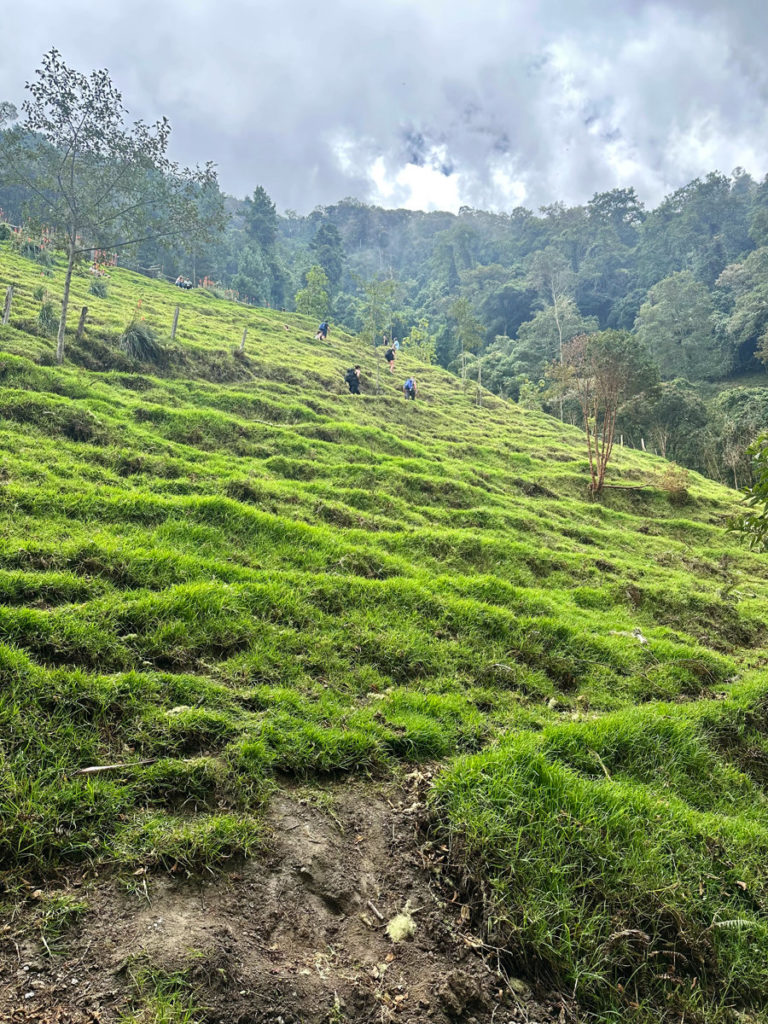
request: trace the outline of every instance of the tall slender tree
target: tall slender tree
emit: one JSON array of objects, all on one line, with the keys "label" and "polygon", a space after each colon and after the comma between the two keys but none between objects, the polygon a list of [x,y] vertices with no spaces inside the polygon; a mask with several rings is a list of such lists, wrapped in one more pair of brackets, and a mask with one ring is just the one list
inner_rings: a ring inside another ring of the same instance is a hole
[{"label": "tall slender tree", "polygon": [[95,70],[87,76],[68,66],[55,48],[45,54],[34,81],[25,85],[30,97],[22,104],[23,120],[0,136],[0,175],[6,183],[22,189],[27,222],[49,228],[54,244],[65,253],[66,270],[57,340],[57,362],[63,361],[67,313],[72,275],[77,259],[95,248],[115,250],[155,238],[213,233],[223,227],[223,209],[216,205],[208,215],[197,200],[200,189],[215,183],[213,164],[193,170],[181,167],[166,156],[171,124],[163,117],[151,127],[140,120],[128,126],[122,98],[106,70]]},{"label": "tall slender tree", "polygon": [[624,401],[656,385],[658,380],[658,371],[646,352],[627,331],[608,330],[590,335],[578,335],[564,347],[562,363],[554,363],[552,375],[562,389],[573,388],[580,405],[587,442],[590,471],[590,491],[598,494],[604,486],[606,469],[613,452],[617,415]]}]

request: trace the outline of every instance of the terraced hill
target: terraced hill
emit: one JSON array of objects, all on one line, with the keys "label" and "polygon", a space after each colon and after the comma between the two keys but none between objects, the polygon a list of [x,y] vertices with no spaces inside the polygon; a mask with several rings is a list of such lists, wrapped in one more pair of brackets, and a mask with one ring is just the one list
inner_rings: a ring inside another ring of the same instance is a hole
[{"label": "terraced hill", "polygon": [[[69,339],[66,365],[52,366],[53,341],[38,332],[39,267],[0,244],[0,283],[16,286],[11,321],[0,332],[0,860],[11,924],[0,934],[6,1020],[179,1021],[543,1020],[768,1021],[768,678],[768,561],[744,550],[726,529],[735,495],[694,474],[683,491],[661,458],[620,450],[604,498],[590,500],[581,433],[550,418],[462,388],[461,381],[402,352],[392,378],[379,354],[334,331],[327,347],[312,340],[313,325],[297,315],[250,309],[116,270],[104,299],[88,294],[89,276],[76,279],[74,303],[90,307],[83,340]],[[407,947],[380,934],[376,866],[390,871],[388,917],[411,889],[435,904]],[[133,363],[117,348],[118,335],[135,313],[166,337],[178,302],[180,326],[160,368]],[[155,901],[172,900],[181,924],[174,941],[119,943]],[[179,906],[200,879],[222,870],[206,896],[231,940],[192,925]],[[445,989],[424,983],[436,956],[462,957],[489,953],[492,968],[469,967]],[[267,959],[233,968],[249,919],[271,900],[274,921],[252,926]],[[298,878],[307,904],[288,938],[306,959],[264,966],[287,952],[281,924]],[[97,995],[71,991],[71,976],[107,965],[112,979]],[[352,855],[391,829],[389,847],[372,847],[350,891]],[[363,395],[347,395],[342,373],[354,361],[363,365]],[[418,402],[404,402],[399,387],[414,370],[422,387]],[[253,895],[292,856],[297,874]],[[322,845],[325,869],[309,865],[313,841]],[[290,847],[291,821],[311,846]],[[420,844],[406,826],[409,809],[419,824]],[[518,975],[551,1000],[537,1003]],[[436,880],[427,886],[415,864],[428,866]],[[57,294],[59,270],[42,284]],[[247,325],[245,354],[234,352]]]}]

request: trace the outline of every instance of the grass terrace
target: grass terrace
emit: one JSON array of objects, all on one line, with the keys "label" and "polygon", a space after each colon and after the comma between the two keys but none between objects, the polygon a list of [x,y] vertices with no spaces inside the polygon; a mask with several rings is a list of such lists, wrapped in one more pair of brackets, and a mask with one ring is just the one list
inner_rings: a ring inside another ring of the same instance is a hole
[{"label": "grass terrace", "polygon": [[[10,324],[0,329],[0,868],[9,902],[81,865],[199,871],[258,853],[267,841],[262,814],[272,792],[287,779],[389,775],[403,766],[442,762],[431,798],[433,841],[448,846],[452,869],[473,899],[474,925],[514,969],[574,995],[589,1021],[755,1022],[768,1020],[768,675],[768,560],[744,549],[726,528],[737,496],[693,473],[685,491],[666,488],[663,459],[620,449],[608,480],[626,486],[590,500],[582,433],[484,393],[479,408],[474,388],[402,350],[392,378],[380,354],[333,328],[328,346],[313,341],[314,323],[295,314],[248,308],[115,269],[102,299],[91,294],[86,272],[73,282],[73,328],[81,305],[89,306],[84,337],[68,336],[65,364],[53,366],[54,341],[39,324],[39,287],[59,298],[64,271],[42,278],[39,266],[0,242],[0,285],[15,285]],[[155,330],[165,352],[160,366],[136,363],[120,350],[119,336],[135,313]],[[363,366],[363,395],[349,396],[342,373],[355,361]],[[420,400],[405,403],[399,386],[415,371]],[[84,776],[78,770],[106,764],[124,767]],[[175,342],[168,340],[175,305],[181,306]]]}]

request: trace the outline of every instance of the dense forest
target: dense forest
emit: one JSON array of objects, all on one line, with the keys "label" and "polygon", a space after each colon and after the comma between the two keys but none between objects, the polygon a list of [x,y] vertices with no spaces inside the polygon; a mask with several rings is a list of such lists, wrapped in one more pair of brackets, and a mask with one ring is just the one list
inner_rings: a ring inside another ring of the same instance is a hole
[{"label": "dense forest", "polygon": [[[225,228],[203,242],[194,232],[174,239],[154,238],[134,250],[122,250],[119,263],[159,276],[187,275],[197,284],[247,303],[310,313],[360,333],[362,344],[382,344],[385,336],[419,348],[421,355],[510,399],[581,422],[577,403],[553,399],[546,372],[566,342],[577,335],[605,329],[628,330],[658,366],[659,384],[622,407],[617,430],[624,444],[645,447],[738,488],[750,481],[750,460],[745,451],[768,421],[768,189],[739,168],[730,176],[714,172],[673,192],[656,208],[648,211],[631,187],[597,194],[584,206],[567,207],[559,202],[535,212],[522,208],[503,214],[463,208],[457,214],[383,209],[349,198],[302,216],[290,210],[281,215],[262,186],[243,201],[223,195],[215,182],[198,191],[203,216],[218,211]],[[9,223],[24,224],[24,191],[0,187],[0,204]]]}]

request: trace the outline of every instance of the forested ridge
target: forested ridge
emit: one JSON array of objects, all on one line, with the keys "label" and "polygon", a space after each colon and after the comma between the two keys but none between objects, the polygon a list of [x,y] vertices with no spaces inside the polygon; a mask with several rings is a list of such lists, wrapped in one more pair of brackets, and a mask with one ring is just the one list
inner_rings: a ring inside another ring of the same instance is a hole
[{"label": "forested ridge", "polygon": [[[623,408],[618,428],[628,445],[644,444],[684,465],[739,487],[750,480],[745,450],[768,419],[765,365],[768,341],[768,180],[758,183],[739,168],[730,176],[714,172],[673,192],[655,209],[646,209],[632,187],[596,194],[586,205],[569,207],[557,202],[535,213],[522,207],[505,214],[462,208],[459,214],[381,209],[350,198],[301,216],[290,210],[281,216],[261,186],[244,201],[209,193],[206,203],[221,203],[229,219],[217,241],[201,246],[191,239],[145,244],[128,264],[174,278],[179,272],[249,303],[327,316],[376,344],[387,334],[443,366],[476,379],[495,392],[555,412],[543,382],[548,364],[557,356],[558,338],[609,328],[631,331],[659,366],[661,387]],[[23,196],[19,190],[0,190],[0,203],[10,221],[23,221]],[[576,406],[565,405],[564,416],[579,423]]]}]

